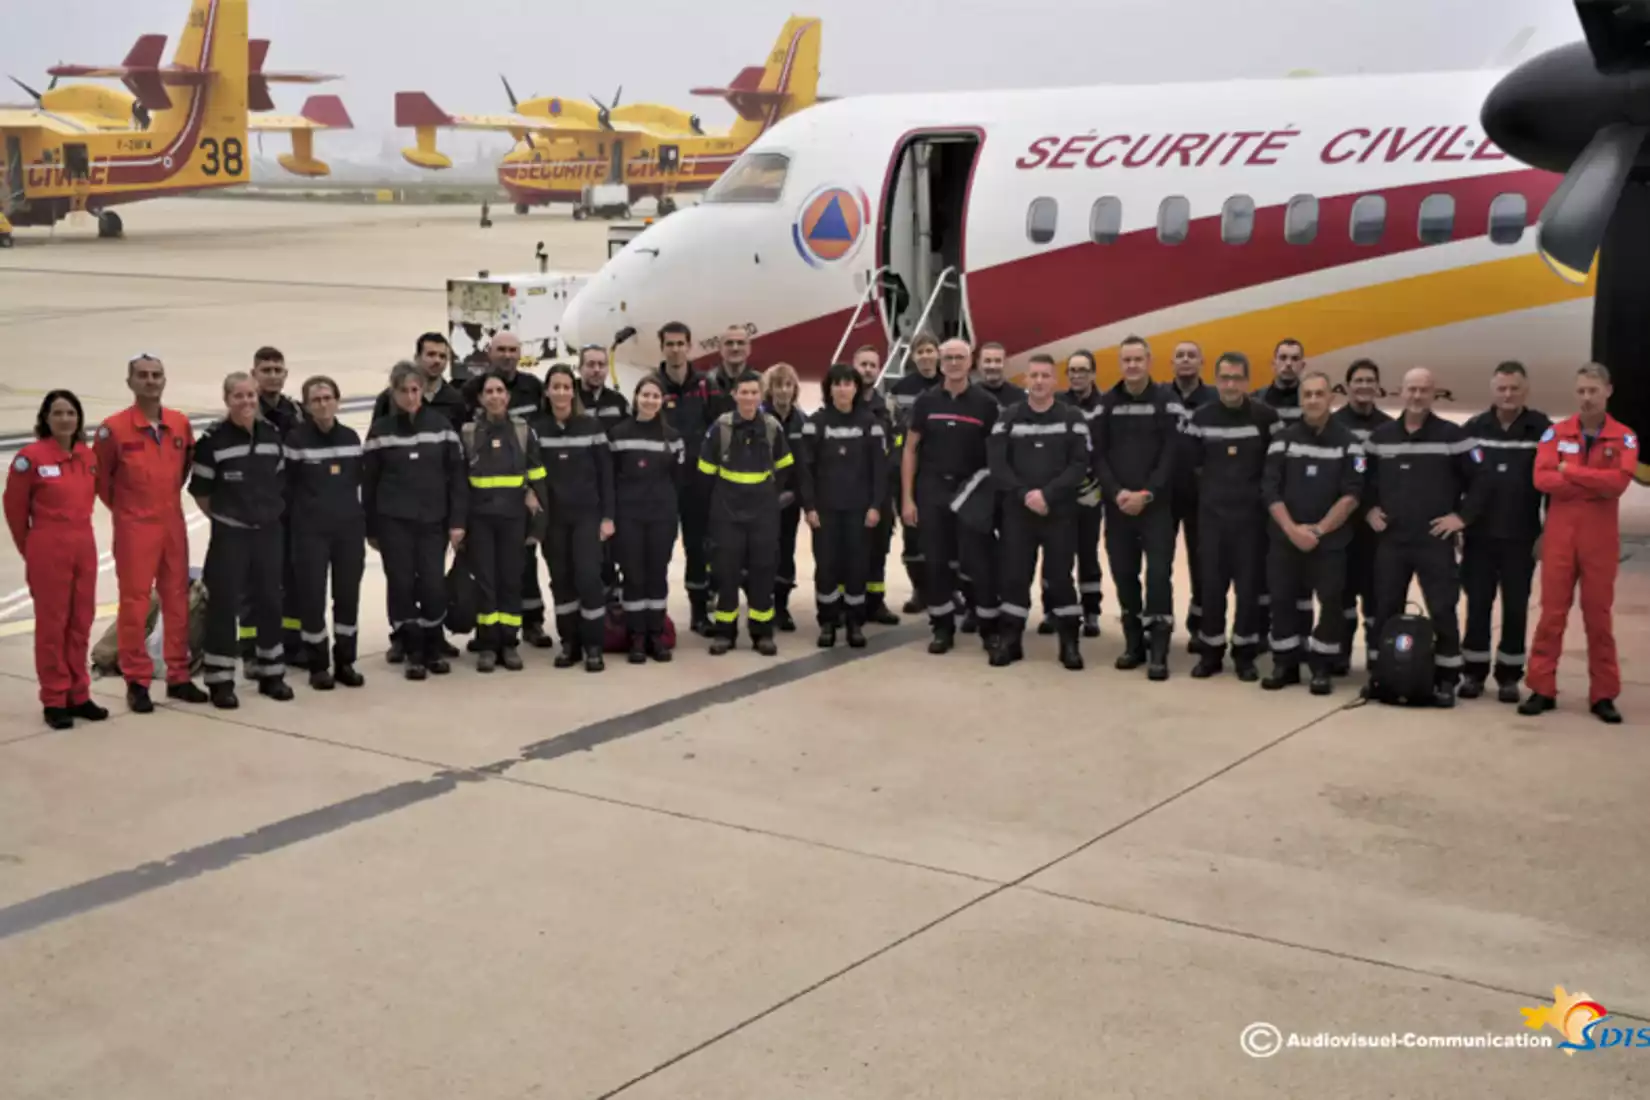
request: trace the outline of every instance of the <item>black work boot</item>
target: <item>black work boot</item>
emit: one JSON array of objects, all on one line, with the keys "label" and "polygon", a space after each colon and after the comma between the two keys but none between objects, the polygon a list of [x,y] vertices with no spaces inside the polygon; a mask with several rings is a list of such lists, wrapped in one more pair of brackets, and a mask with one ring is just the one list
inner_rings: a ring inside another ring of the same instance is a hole
[{"label": "black work boot", "polygon": [[1556,708],[1556,700],[1552,697],[1533,693],[1518,707],[1518,713],[1525,716],[1535,716]]},{"label": "black work boot", "polygon": [[1083,670],[1085,666],[1080,650],[1078,637],[1080,624],[1073,621],[1060,624],[1059,658],[1064,668],[1074,671]]},{"label": "black work boot", "polygon": [[128,707],[132,712],[142,714],[152,713],[154,709],[148,686],[128,681],[126,696]]},{"label": "black work boot", "polygon": [[74,723],[73,715],[69,708],[48,706],[43,709],[44,720],[51,729],[58,730],[72,729]]},{"label": "black work boot", "polygon": [[632,634],[629,639],[629,647],[628,662],[632,664],[645,664],[647,660],[646,641],[645,635],[637,634]]},{"label": "black work boot", "polygon": [[708,608],[709,603],[708,594],[700,589],[689,592],[691,609],[690,618],[690,629],[692,633],[707,637],[712,636],[712,623]]},{"label": "black work boot", "polygon": [[935,655],[941,655],[953,650],[955,642],[955,634],[953,629],[942,627],[934,629],[933,637],[928,647],[928,653]]},{"label": "black work boot", "polygon": [[1125,613],[1123,620],[1125,649],[1115,662],[1115,669],[1126,671],[1136,669],[1146,662],[1145,630],[1138,617]]},{"label": "black work boot", "polygon": [[672,650],[666,646],[660,633],[650,631],[646,638],[646,651],[648,656],[657,662],[666,663],[672,661]]},{"label": "black work boot", "polygon": [[777,644],[771,634],[764,634],[752,639],[755,651],[762,656],[770,657],[777,656]]},{"label": "black work boot", "polygon": [[349,688],[359,688],[365,684],[364,676],[357,671],[352,663],[341,662],[335,665],[333,674],[335,682]]},{"label": "black work boot", "polygon": [[1607,724],[1620,724],[1624,721],[1616,707],[1614,701],[1609,699],[1603,699],[1593,704],[1590,708],[1590,712],[1601,721]]},{"label": "black work boot", "polygon": [[775,626],[780,631],[789,633],[795,632],[797,628],[788,606],[791,589],[787,587],[777,587],[775,593]]},{"label": "black work boot", "polygon": [[570,668],[579,663],[581,658],[580,650],[575,639],[564,635],[560,651],[554,659],[553,664],[555,668],[560,669]]},{"label": "black work boot", "polygon": [[284,676],[261,678],[258,683],[259,694],[278,701],[290,701],[295,697],[291,688],[285,681]]},{"label": "black work boot", "polygon": [[596,673],[604,671],[605,663],[602,646],[584,646],[583,651],[583,657],[585,670],[590,673]]},{"label": "black work boot", "polygon": [[167,685],[165,694],[168,699],[193,704],[206,704],[209,700],[207,693],[190,681],[183,682]]},{"label": "black work boot", "polygon": [[836,629],[835,624],[821,626],[817,644],[818,648],[826,649],[833,648],[836,643]]},{"label": "black work boot", "polygon": [[522,640],[527,644],[535,648],[553,648],[554,640],[544,629],[542,623],[527,623],[522,630]]},{"label": "black work boot", "polygon": [[524,666],[516,645],[512,644],[505,644],[499,653],[499,663],[508,671],[522,671]]},{"label": "black work boot", "polygon": [[1082,633],[1085,638],[1097,638],[1101,635],[1100,616],[1098,612],[1083,614]]},{"label": "black work boot", "polygon": [[885,597],[881,595],[868,596],[867,618],[869,622],[880,625],[895,626],[901,623],[900,617],[887,607]]},{"label": "black work boot", "polygon": [[1024,655],[1020,630],[1005,630],[993,633],[988,646],[989,662],[992,667],[1006,667]]},{"label": "black work boot", "polygon": [[1149,632],[1149,653],[1148,678],[1153,681],[1163,681],[1169,678],[1168,657],[1171,640],[1172,626],[1167,623],[1158,622],[1153,624]]},{"label": "black work boot", "polygon": [[1281,661],[1275,661],[1273,673],[1262,681],[1261,685],[1264,690],[1271,691],[1281,690],[1287,686],[1298,686],[1301,682],[1301,676],[1298,664],[1286,664]]},{"label": "black work boot", "polygon": [[224,682],[211,685],[209,694],[212,705],[219,709],[238,709],[238,698],[233,683]]},{"label": "black work boot", "polygon": [[71,717],[94,721],[103,721],[109,718],[109,711],[88,698],[83,702],[71,705],[67,709]]},{"label": "black work boot", "polygon": [[856,620],[850,619],[847,625],[847,637],[848,645],[852,648],[863,648],[868,644],[862,625]]},{"label": "black work boot", "polygon": [[1206,650],[1201,652],[1200,660],[1191,672],[1191,676],[1196,679],[1204,679],[1212,677],[1221,673],[1224,667],[1224,660],[1222,655]]},{"label": "black work boot", "polygon": [[718,624],[711,637],[709,652],[712,656],[723,656],[735,648],[737,640],[737,624],[732,622],[727,624]]},{"label": "black work boot", "polygon": [[1041,636],[1052,636],[1057,633],[1057,625],[1053,617],[1045,612],[1044,616],[1037,629],[1037,633]]},{"label": "black work boot", "polygon": [[312,689],[322,691],[334,690],[336,682],[333,674],[327,666],[323,665],[312,668],[309,674],[309,684]]}]

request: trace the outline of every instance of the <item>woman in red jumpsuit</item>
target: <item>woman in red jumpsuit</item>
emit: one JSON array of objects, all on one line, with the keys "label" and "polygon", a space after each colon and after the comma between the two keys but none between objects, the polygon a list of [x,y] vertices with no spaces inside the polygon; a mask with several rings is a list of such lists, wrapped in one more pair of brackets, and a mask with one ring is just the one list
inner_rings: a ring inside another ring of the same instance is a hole
[{"label": "woman in red jumpsuit", "polygon": [[46,722],[53,729],[71,728],[75,717],[102,722],[109,711],[91,701],[88,648],[95,611],[97,553],[91,519],[95,493],[96,468],[94,452],[85,439],[82,404],[70,390],[54,390],[46,395],[36,420],[37,441],[20,450],[11,465],[4,494],[4,510],[10,533],[26,566],[26,577],[35,608],[35,660]]}]

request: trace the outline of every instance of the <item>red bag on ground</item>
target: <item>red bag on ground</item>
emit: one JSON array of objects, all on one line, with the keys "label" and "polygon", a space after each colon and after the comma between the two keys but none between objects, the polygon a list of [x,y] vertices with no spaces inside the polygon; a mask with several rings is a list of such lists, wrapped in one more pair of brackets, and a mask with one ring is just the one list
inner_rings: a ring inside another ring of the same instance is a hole
[{"label": "red bag on ground", "polygon": [[[626,653],[629,649],[629,634],[626,626],[625,613],[620,605],[611,605],[605,618],[603,650],[608,653]],[[662,635],[662,641],[667,649],[674,649],[676,640],[674,624],[668,612],[665,617]]]}]

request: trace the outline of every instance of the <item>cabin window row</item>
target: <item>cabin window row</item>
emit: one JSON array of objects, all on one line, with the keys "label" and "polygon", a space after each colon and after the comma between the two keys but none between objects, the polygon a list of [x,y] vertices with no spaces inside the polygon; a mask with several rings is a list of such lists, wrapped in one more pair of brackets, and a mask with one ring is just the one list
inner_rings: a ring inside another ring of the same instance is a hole
[{"label": "cabin window row", "polygon": [[[1455,239],[1456,199],[1448,193],[1429,194],[1420,204],[1415,231],[1422,244],[1439,244]],[[1519,193],[1503,193],[1490,203],[1488,237],[1498,245],[1513,245],[1522,239],[1528,220],[1527,198]],[[1364,195],[1352,205],[1347,231],[1353,244],[1371,247],[1382,242],[1388,230],[1388,201],[1383,195]],[[1297,195],[1286,205],[1283,236],[1290,245],[1314,244],[1320,233],[1320,202],[1314,195]],[[1234,195],[1225,202],[1220,216],[1221,241],[1232,246],[1249,243],[1254,233],[1256,204],[1249,195]],[[1188,238],[1191,220],[1190,202],[1185,196],[1167,196],[1159,205],[1156,230],[1159,244],[1178,245]],[[1122,235],[1123,211],[1121,198],[1109,196],[1096,200],[1089,213],[1089,239],[1098,244],[1114,244]],[[1026,234],[1032,244],[1048,244],[1054,239],[1058,223],[1058,203],[1051,196],[1033,199],[1027,213]]]}]

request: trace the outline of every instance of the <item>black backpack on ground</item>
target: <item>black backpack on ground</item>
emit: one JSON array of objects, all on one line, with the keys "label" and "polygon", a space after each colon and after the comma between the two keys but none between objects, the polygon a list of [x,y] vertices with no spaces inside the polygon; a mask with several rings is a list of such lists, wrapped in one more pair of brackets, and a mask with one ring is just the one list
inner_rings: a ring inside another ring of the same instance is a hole
[{"label": "black backpack on ground", "polygon": [[1381,628],[1371,674],[1369,699],[1391,705],[1433,706],[1436,677],[1434,628],[1430,618],[1407,611],[1390,618]]}]

